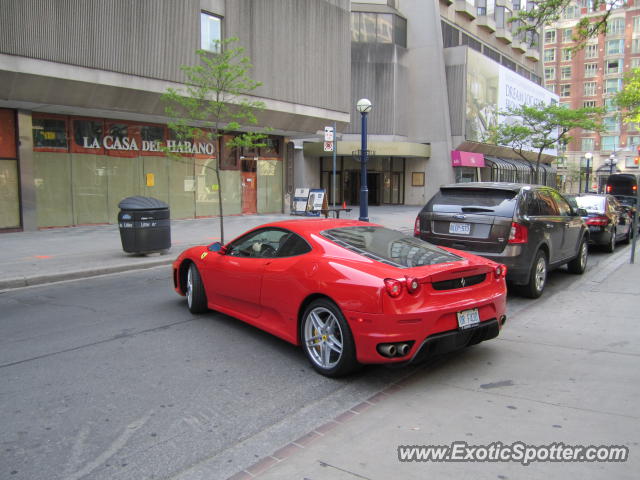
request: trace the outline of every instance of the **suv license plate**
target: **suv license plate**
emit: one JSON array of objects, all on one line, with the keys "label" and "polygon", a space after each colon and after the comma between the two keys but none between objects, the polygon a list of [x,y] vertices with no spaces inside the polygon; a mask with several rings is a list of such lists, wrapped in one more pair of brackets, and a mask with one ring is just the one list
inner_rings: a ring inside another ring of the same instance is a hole
[{"label": "suv license plate", "polygon": [[477,308],[463,311],[457,313],[458,323],[460,329],[466,329],[475,326],[480,323],[479,313]]},{"label": "suv license plate", "polygon": [[449,233],[469,235],[470,234],[471,226],[469,223],[459,223],[451,222],[449,226]]}]

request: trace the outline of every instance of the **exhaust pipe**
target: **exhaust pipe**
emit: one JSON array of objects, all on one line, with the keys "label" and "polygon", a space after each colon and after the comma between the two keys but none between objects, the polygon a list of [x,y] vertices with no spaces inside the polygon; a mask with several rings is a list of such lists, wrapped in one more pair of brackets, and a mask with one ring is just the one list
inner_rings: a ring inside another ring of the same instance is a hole
[{"label": "exhaust pipe", "polygon": [[397,353],[397,349],[395,345],[393,344],[382,344],[378,346],[378,350],[381,355],[388,357],[394,357]]},{"label": "exhaust pipe", "polygon": [[398,356],[405,356],[409,353],[410,349],[409,345],[406,343],[402,343],[397,345],[397,352]]},{"label": "exhaust pipe", "polygon": [[505,324],[507,319],[506,315],[503,315],[501,316],[499,321],[501,326],[505,326],[503,325]]}]

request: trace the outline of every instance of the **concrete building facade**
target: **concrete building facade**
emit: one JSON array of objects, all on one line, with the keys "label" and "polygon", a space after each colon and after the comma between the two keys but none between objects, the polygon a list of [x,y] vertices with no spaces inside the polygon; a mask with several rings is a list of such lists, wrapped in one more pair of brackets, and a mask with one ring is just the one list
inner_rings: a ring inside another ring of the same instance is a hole
[{"label": "concrete building facade", "polygon": [[[71,1],[2,0],[0,41],[0,230],[33,229],[57,226],[115,222],[118,200],[130,195],[152,196],[169,202],[173,219],[218,215],[217,190],[222,189],[225,214],[262,213],[288,210],[295,187],[325,188],[333,199],[333,158],[323,150],[320,133],[326,125],[336,125],[336,201],[357,204],[359,185],[360,114],[354,109],[358,98],[369,98],[374,105],[369,117],[369,203],[423,204],[442,183],[475,180],[530,180],[531,168],[508,149],[483,144],[482,132],[494,121],[505,91],[536,91],[541,88],[540,51],[505,21],[522,4],[504,0],[378,0],[362,3],[345,0],[209,0]],[[267,105],[259,117],[259,126],[271,128],[266,147],[221,153],[221,184],[211,176],[212,146],[193,142],[179,163],[158,152],[157,144],[168,145],[173,141],[161,96],[169,87],[179,87],[184,80],[179,66],[196,63],[195,51],[216,35],[220,38],[236,36],[254,65],[250,75],[263,83],[253,96]],[[555,179],[549,169],[545,182]]]}]

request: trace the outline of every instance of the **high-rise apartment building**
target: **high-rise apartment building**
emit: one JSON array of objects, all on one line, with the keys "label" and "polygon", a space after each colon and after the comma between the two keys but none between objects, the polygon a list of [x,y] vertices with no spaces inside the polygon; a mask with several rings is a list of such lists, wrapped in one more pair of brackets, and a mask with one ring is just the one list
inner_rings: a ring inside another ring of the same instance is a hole
[{"label": "high-rise apartment building", "polygon": [[603,191],[607,176],[615,172],[638,173],[638,148],[640,144],[640,131],[638,125],[623,122],[619,111],[613,102],[615,95],[622,89],[624,75],[632,69],[640,66],[640,4],[634,0],[623,2],[610,13],[606,33],[590,39],[582,49],[574,50],[575,43],[573,39],[577,22],[585,16],[593,18],[601,16],[603,11],[594,11],[589,1],[577,2],[565,10],[561,20],[545,29],[543,41],[544,80],[546,88],[560,96],[560,102],[574,109],[585,107],[603,107],[606,111],[603,121],[604,130],[600,133],[580,130],[572,132],[572,139],[563,155],[559,156],[557,167],[566,191]]}]

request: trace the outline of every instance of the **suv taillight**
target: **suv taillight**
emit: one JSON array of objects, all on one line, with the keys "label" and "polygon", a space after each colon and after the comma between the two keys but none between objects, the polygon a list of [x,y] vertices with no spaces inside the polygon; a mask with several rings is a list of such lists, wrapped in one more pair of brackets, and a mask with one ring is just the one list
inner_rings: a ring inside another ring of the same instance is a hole
[{"label": "suv taillight", "polygon": [[609,224],[609,218],[605,216],[593,216],[595,217],[590,217],[586,219],[585,223],[588,225],[593,226],[605,226]]},{"label": "suv taillight", "polygon": [[416,237],[420,237],[420,217],[418,216],[415,221],[414,228],[414,236]]},{"label": "suv taillight", "polygon": [[523,244],[528,242],[528,228],[521,224],[514,222],[511,223],[510,233],[508,241],[509,244]]}]

